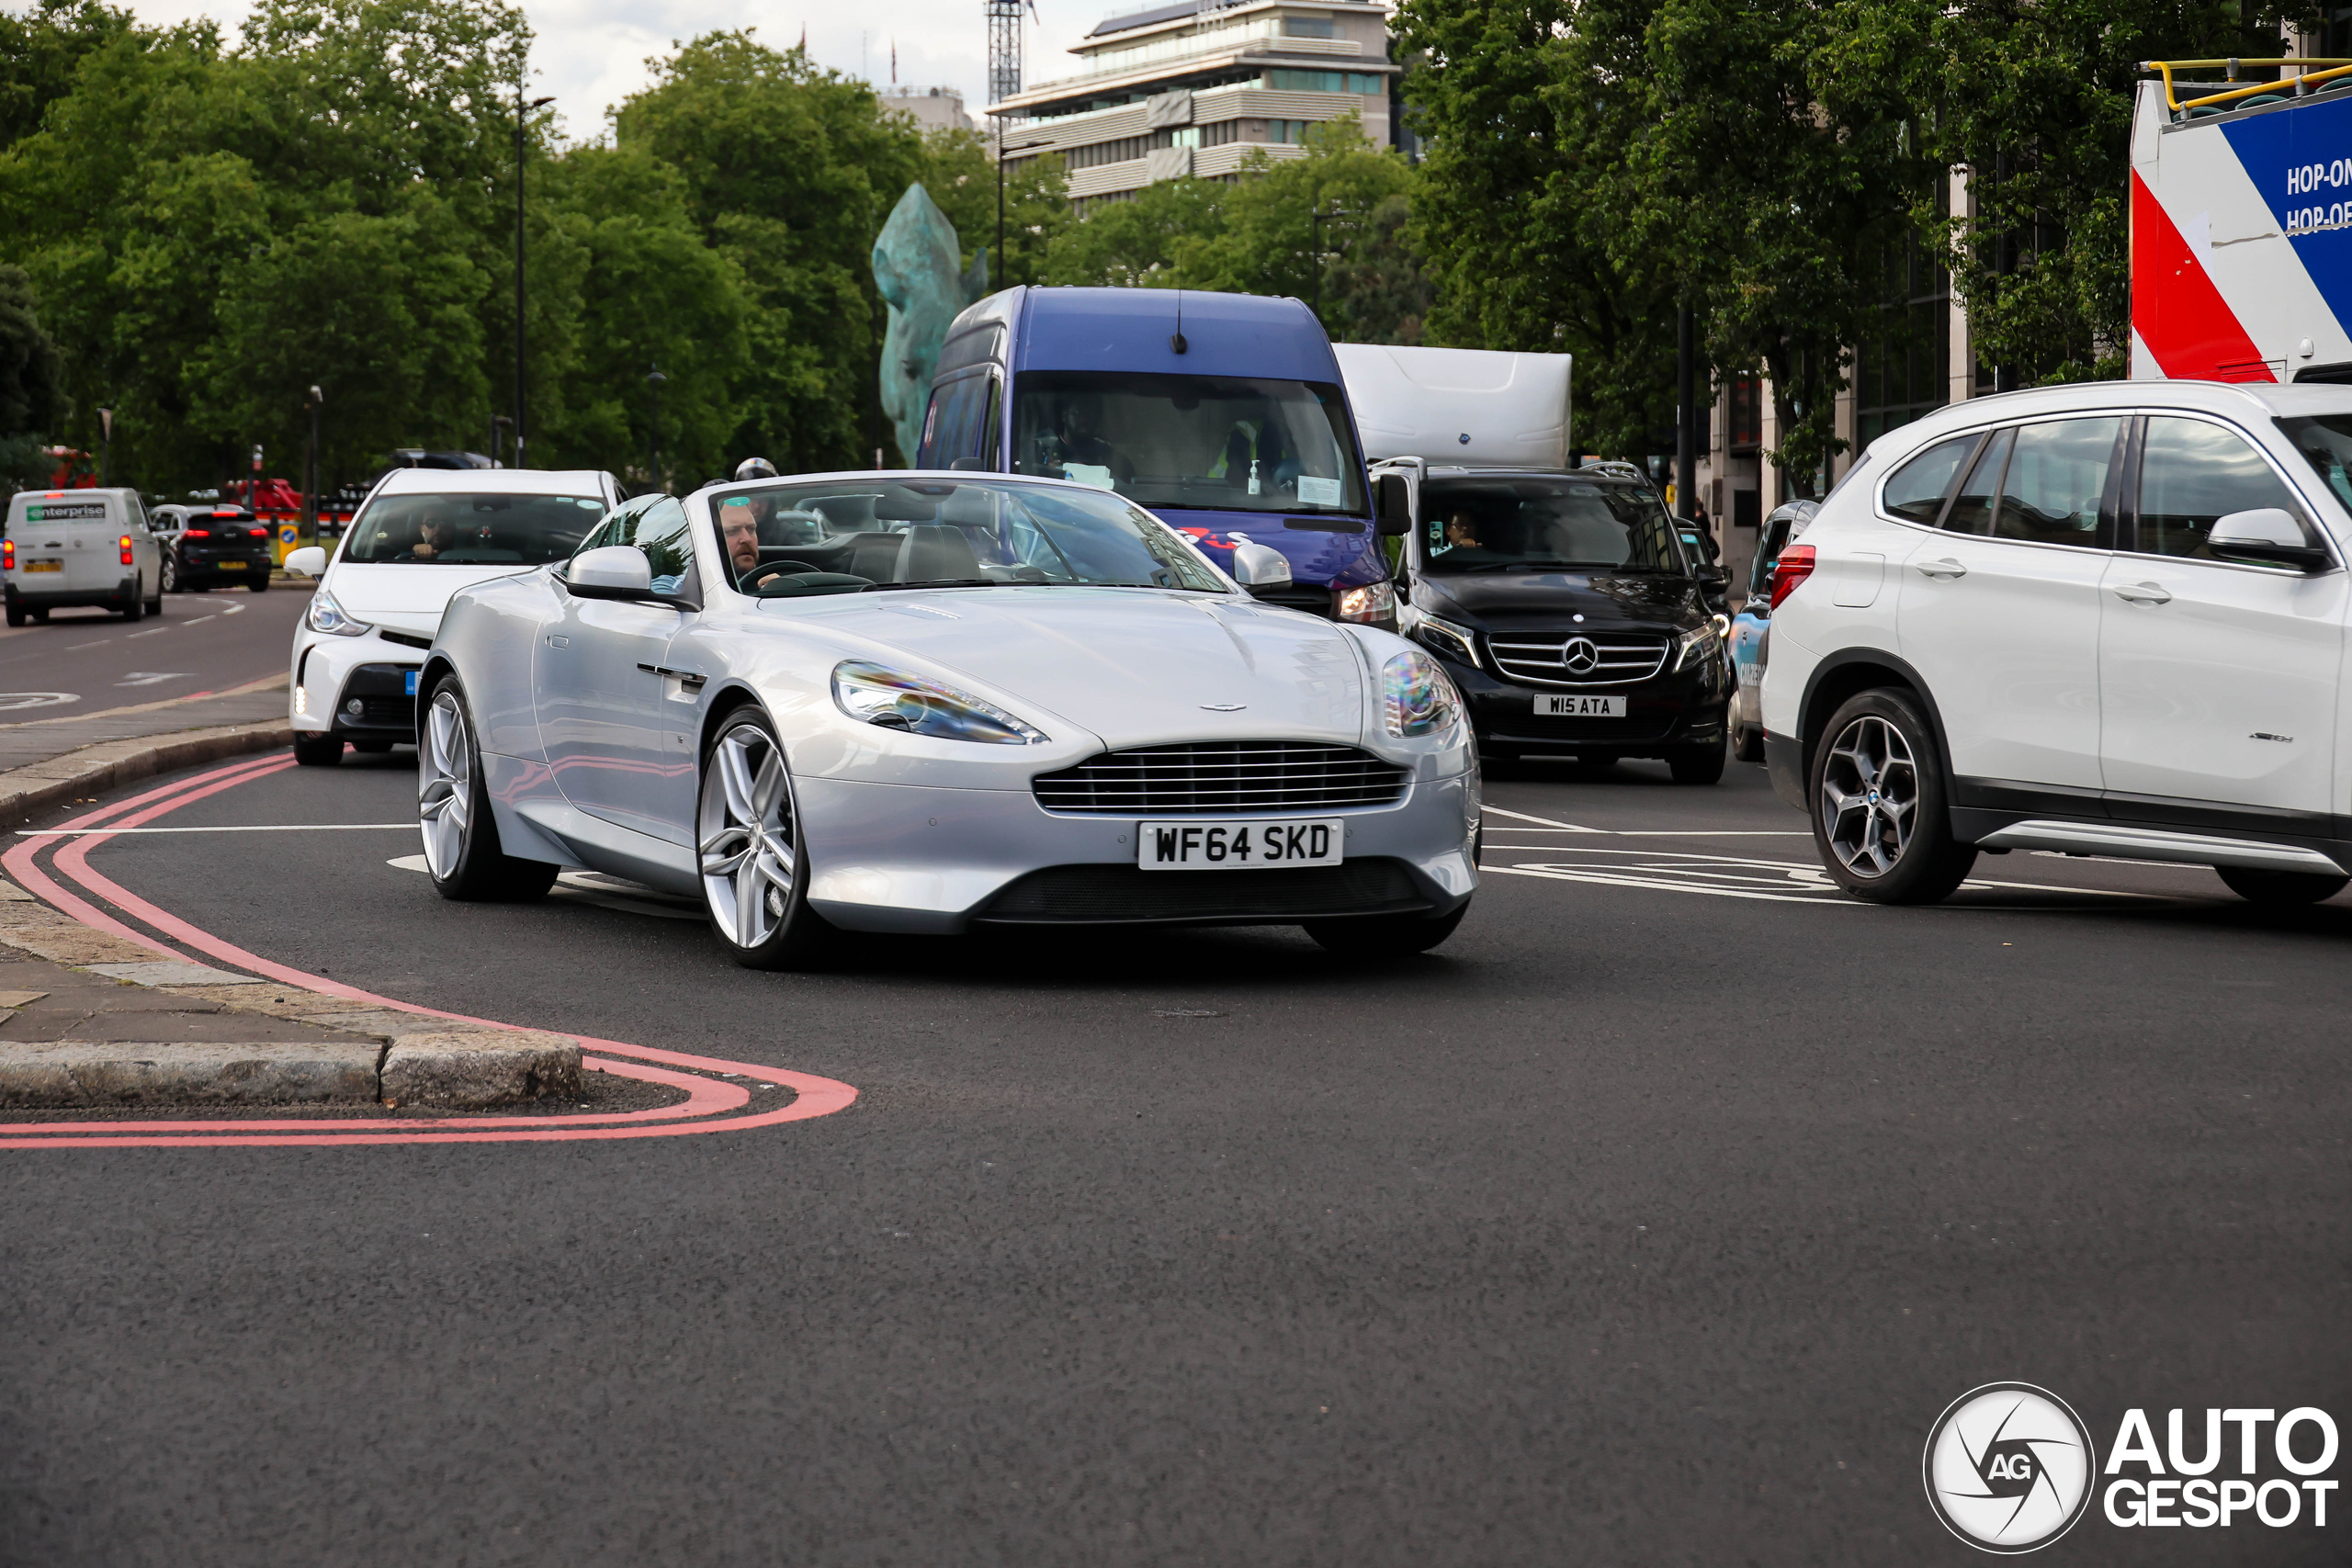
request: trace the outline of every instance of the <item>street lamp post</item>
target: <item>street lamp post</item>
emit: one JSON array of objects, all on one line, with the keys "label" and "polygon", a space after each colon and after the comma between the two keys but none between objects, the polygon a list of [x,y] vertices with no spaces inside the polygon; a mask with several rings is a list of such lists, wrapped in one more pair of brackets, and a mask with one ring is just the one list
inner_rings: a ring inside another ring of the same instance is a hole
[{"label": "street lamp post", "polygon": [[650,369],[644,380],[651,390],[652,416],[650,443],[650,470],[652,488],[657,491],[665,491],[661,473],[660,452],[662,390],[668,378],[656,365]]},{"label": "street lamp post", "polygon": [[515,136],[516,189],[514,256],[514,468],[525,467],[526,337],[525,312],[526,288],[525,187],[524,175],[527,114],[556,100],[548,96],[525,102],[523,82],[518,78]]},{"label": "street lamp post", "polygon": [[503,433],[512,427],[514,422],[506,415],[493,415],[491,422],[491,455],[495,468],[503,466],[501,459],[503,449]]},{"label": "street lamp post", "polygon": [[998,199],[995,276],[990,281],[1000,287],[1010,287],[1011,281],[1006,252],[1006,193],[1004,162],[1008,151],[1025,151],[1052,144],[1052,136],[1030,136],[1008,145],[1005,140],[1005,118],[999,115],[996,118],[997,145],[997,192]]},{"label": "street lamp post", "polygon": [[114,412],[113,408],[101,408],[96,411],[100,418],[102,434],[99,483],[102,489],[109,484],[111,432]]},{"label": "street lamp post", "polygon": [[306,500],[303,530],[307,536],[316,537],[319,514],[320,445],[321,412],[323,400],[322,389],[315,384],[308,389],[307,403],[310,415],[310,436],[305,466]]}]

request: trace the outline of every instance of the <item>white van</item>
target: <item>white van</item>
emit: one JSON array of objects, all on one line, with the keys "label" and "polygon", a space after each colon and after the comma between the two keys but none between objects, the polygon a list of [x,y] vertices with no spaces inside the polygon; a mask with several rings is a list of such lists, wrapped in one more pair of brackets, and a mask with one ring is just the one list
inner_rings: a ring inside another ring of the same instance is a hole
[{"label": "white van", "polygon": [[624,494],[615,475],[594,470],[395,468],[377,481],[331,558],[322,546],[297,549],[284,562],[288,572],[320,579],[308,612],[294,632],[289,706],[297,761],[307,766],[335,765],[347,744],[363,752],[381,752],[415,739],[415,682],[451,595],[460,587],[566,559]]},{"label": "white van", "polygon": [[93,605],[112,610],[130,621],[163,612],[162,550],[136,491],[126,488],[23,491],[11,498],[0,546],[0,581],[5,581],[6,616],[8,626],[47,622],[52,608]]}]

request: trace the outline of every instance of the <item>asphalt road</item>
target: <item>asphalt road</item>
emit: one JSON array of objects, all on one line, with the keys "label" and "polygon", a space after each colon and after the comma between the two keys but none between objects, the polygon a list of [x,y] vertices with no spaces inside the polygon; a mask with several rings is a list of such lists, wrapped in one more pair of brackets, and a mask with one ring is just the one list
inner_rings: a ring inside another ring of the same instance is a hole
[{"label": "asphalt road", "polygon": [[263,593],[224,589],[165,595],[164,615],[131,624],[103,609],[54,609],[48,624],[0,629],[0,724],[79,716],[127,705],[223,690],[285,671],[296,621],[309,606],[309,586],[280,584]]},{"label": "asphalt road", "polygon": [[[842,973],[780,977],[734,968],[695,920],[563,897],[519,909],[441,903],[401,830],[146,835],[107,840],[90,861],[138,896],[277,961],[430,1006],[844,1078],[859,1102],[808,1122],[670,1140],[448,1147],[9,1151],[0,1155],[0,1561],[49,1563],[1949,1563],[1979,1561],[1930,1515],[1919,1473],[1929,1425],[1964,1390],[2019,1379],[2070,1401],[2105,1452],[2124,1413],[2208,1406],[2351,1410],[2343,1004],[2352,899],[2284,917],[2254,912],[2202,871],[2008,854],[1944,908],[1880,910],[1823,889],[1801,826],[1747,767],[1702,790],[1632,765],[1492,780],[1485,887],[1454,941],[1410,964],[1351,964],[1286,931],[954,942],[875,938]],[[177,826],[405,822],[414,775],[400,754],[275,774],[175,813]],[[2325,1527],[2121,1529],[2092,1513],[2038,1560],[2056,1563],[2342,1562],[2342,1495]]]}]

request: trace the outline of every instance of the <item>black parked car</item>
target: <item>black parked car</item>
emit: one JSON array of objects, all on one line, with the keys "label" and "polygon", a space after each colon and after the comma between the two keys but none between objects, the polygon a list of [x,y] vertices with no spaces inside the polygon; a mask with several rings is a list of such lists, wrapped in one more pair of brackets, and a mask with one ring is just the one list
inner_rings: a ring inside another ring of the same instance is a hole
[{"label": "black parked car", "polygon": [[1407,459],[1376,467],[1386,509],[1396,505],[1394,486],[1407,489],[1412,521],[1399,570],[1404,588],[1400,629],[1439,656],[1469,706],[1484,757],[1503,763],[1529,753],[1572,753],[1585,761],[1663,758],[1679,783],[1712,784],[1723,775],[1729,677],[1710,591],[1720,589],[1722,571],[1692,557],[1653,489],[1632,477],[1593,470],[1514,470],[1436,467]]},{"label": "black parked car", "polygon": [[243,586],[255,592],[266,591],[276,561],[273,530],[243,507],[228,504],[158,507],[155,521],[165,531],[163,581],[164,592],[178,592],[222,585]]}]

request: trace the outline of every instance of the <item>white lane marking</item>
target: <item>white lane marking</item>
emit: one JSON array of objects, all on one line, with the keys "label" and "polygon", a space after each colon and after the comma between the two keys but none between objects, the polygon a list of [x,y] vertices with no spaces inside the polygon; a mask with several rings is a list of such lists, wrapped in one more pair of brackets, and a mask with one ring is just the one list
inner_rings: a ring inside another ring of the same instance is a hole
[{"label": "white lane marking", "polygon": [[191,626],[204,622],[216,617],[219,612],[201,616],[194,617],[180,623],[184,626]]},{"label": "white lane marking", "polygon": [[[1559,845],[1497,846],[1487,847],[1488,854],[1508,849],[1620,858],[1613,863],[1579,865],[1573,863],[1542,862],[1511,866],[1481,865],[1480,870],[1600,884],[1798,902],[1849,901],[1817,864],[1678,852]],[[2117,890],[1970,878],[1962,885],[1964,889],[2012,891],[2162,901],[2176,897]],[[1717,886],[1726,879],[1778,889],[1771,893]]]},{"label": "white lane marking", "polygon": [[242,604],[230,604],[224,607],[220,613],[226,615],[232,615],[244,612],[247,606]]},{"label": "white lane marking", "polygon": [[104,645],[105,639],[78,645],[70,645],[65,651],[77,651]]},{"label": "white lane marking", "polygon": [[168,626],[133,634],[128,634],[125,640],[130,640],[154,635],[160,635],[173,628]]},{"label": "white lane marking", "polygon": [[1563,823],[1556,820],[1509,810],[1487,803],[1483,808],[1486,813],[1512,818],[1518,821],[1538,824],[1544,827],[1564,831],[1584,833],[1600,833],[1606,830]]},{"label": "white lane marking", "polygon": [[1497,873],[1599,885],[1786,902],[1794,902],[1838,907],[1860,907],[1859,902],[1838,897],[1824,897],[1813,893],[1769,893],[1754,890],[1708,886],[1625,875],[1609,875],[1556,865],[1480,866],[1482,874]]},{"label": "white lane marking", "polygon": [[61,836],[123,834],[173,834],[264,831],[417,830],[418,825],[413,822],[379,824],[235,825],[162,828],[67,828],[17,830],[19,836]]},{"label": "white lane marking", "polygon": [[189,678],[187,672],[156,672],[132,671],[124,679],[114,683],[119,687],[132,687],[156,684],[167,681]]},{"label": "white lane marking", "polygon": [[0,694],[0,710],[11,711],[69,704],[81,700],[77,694],[56,692]]}]

